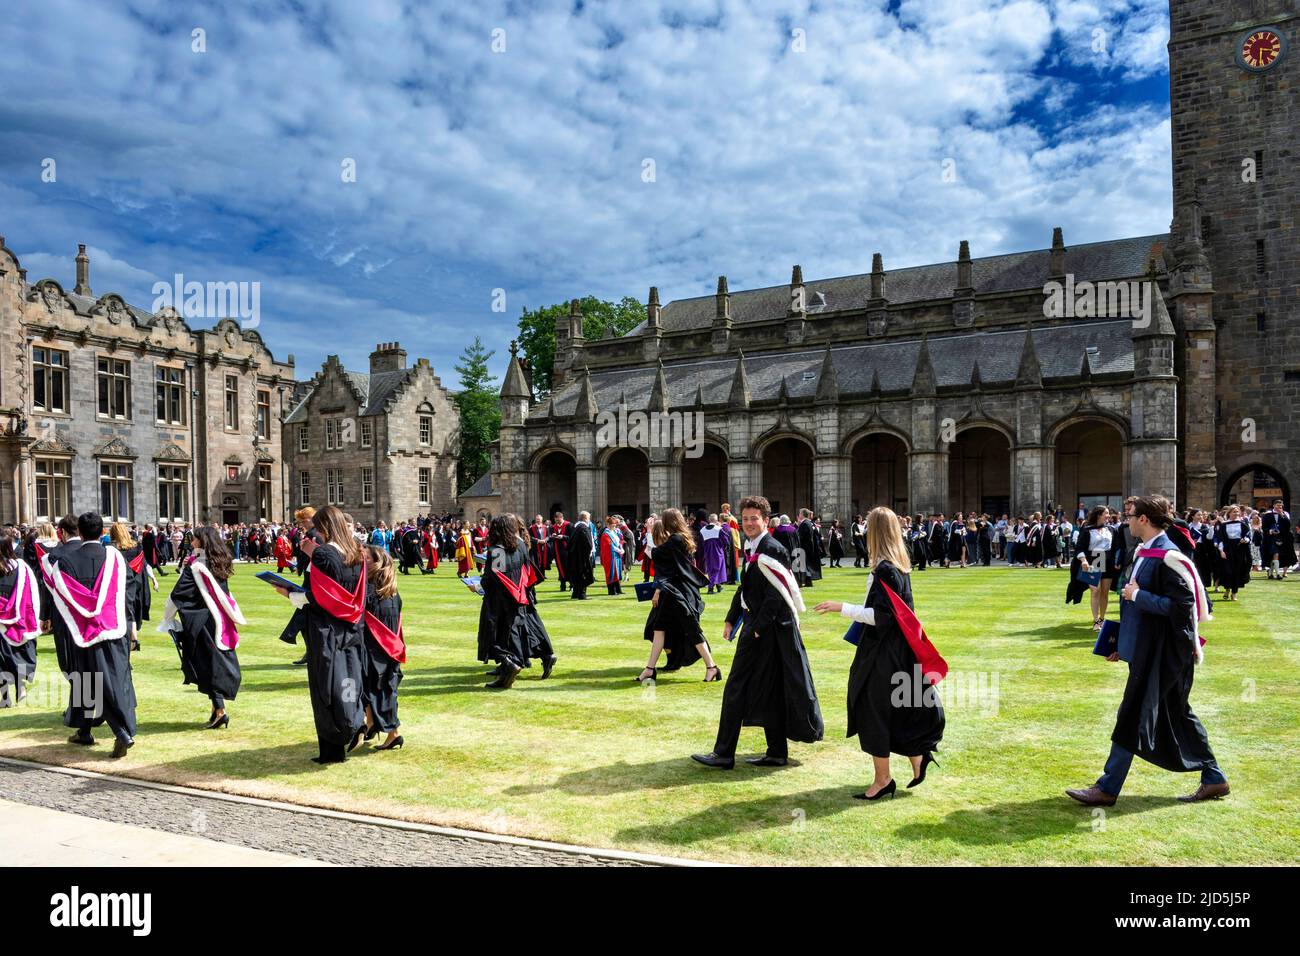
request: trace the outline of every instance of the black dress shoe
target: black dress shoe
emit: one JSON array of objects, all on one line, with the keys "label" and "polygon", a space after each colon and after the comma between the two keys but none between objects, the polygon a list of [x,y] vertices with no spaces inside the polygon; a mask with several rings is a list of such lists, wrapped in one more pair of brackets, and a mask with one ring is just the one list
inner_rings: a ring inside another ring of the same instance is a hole
[{"label": "black dress shoe", "polygon": [[759,757],[746,758],[746,763],[756,766],[786,766],[789,759],[782,757],[774,757],[766,754]]},{"label": "black dress shoe", "polygon": [[84,746],[90,746],[96,744],[96,741],[89,732],[81,732],[79,731],[68,738],[68,743]]},{"label": "black dress shoe", "polygon": [[544,662],[541,679],[547,679],[551,674],[558,659],[556,656],[552,655]]},{"label": "black dress shoe", "polygon": [[134,739],[119,737],[115,739],[114,747],[111,754],[111,758],[120,758],[126,755],[127,751],[134,745]]},{"label": "black dress shoe", "polygon": [[318,757],[309,758],[315,763],[324,765],[325,764],[333,764],[345,762],[346,758],[344,757],[324,758],[326,757],[316,756]]},{"label": "black dress shoe", "polygon": [[490,689],[509,689],[515,681],[521,668],[508,663],[503,663],[501,672],[498,679],[484,686]]},{"label": "black dress shoe", "polygon": [[692,755],[691,759],[706,766],[727,770],[734,769],[734,758],[721,757],[711,752],[707,754],[696,754]]},{"label": "black dress shoe", "polygon": [[306,654],[300,659],[292,662],[294,666],[305,666],[308,664],[308,660]]}]

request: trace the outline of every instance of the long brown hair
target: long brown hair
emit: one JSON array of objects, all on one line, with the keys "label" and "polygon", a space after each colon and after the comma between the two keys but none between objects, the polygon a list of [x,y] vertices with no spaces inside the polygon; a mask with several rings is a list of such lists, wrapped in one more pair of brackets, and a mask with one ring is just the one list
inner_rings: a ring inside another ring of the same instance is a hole
[{"label": "long brown hair", "polygon": [[204,564],[217,580],[227,580],[234,572],[230,552],[225,542],[215,528],[210,526],[201,526],[194,531],[194,543],[204,551]]},{"label": "long brown hair", "polygon": [[126,524],[120,521],[113,523],[110,527],[110,535],[113,546],[120,551],[129,550],[135,546],[135,542],[131,537],[129,530]]},{"label": "long brown hair", "polygon": [[395,573],[392,557],[387,551],[374,546],[368,546],[366,550],[367,558],[367,576],[370,583],[374,586],[377,596],[381,599],[386,599],[394,596],[397,592]]},{"label": "long brown hair", "polygon": [[320,534],[326,543],[334,544],[342,550],[345,566],[354,566],[361,563],[364,559],[360,546],[349,530],[344,513],[335,505],[327,505],[315,513],[312,518],[313,525]]},{"label": "long brown hair", "polygon": [[683,514],[678,508],[668,508],[661,513],[652,530],[652,540],[656,547],[664,544],[670,536],[676,534],[683,538],[688,554],[693,554],[696,549],[694,538],[687,525]]},{"label": "long brown hair", "polygon": [[873,570],[881,560],[887,560],[904,573],[909,573],[911,569],[910,558],[903,541],[898,517],[889,507],[879,506],[871,510],[867,517],[867,546]]}]

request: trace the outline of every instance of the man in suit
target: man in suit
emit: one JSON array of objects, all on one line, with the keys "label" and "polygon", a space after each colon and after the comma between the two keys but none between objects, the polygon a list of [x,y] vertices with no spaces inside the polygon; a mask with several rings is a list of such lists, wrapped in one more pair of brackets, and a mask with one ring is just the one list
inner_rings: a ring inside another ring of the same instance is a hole
[{"label": "man in suit", "polygon": [[721,769],[734,769],[736,747],[742,726],[763,726],[768,750],[762,757],[747,758],[748,763],[759,766],[784,766],[787,762],[787,740],[812,743],[823,738],[824,726],[807,657],[800,635],[797,614],[803,606],[787,549],[768,532],[769,504],[765,497],[747,497],[741,504],[742,527],[746,536],[745,566],[724,625],[723,638],[730,641],[743,614],[732,670],[725,687],[717,737],[712,753],[691,756],[697,763]]},{"label": "man in suit", "polygon": [[1128,661],[1129,675],[1112,736],[1111,751],[1100,779],[1090,788],[1066,790],[1068,796],[1088,806],[1112,806],[1116,802],[1135,754],[1158,766],[1176,772],[1200,771],[1200,785],[1193,794],[1178,798],[1184,802],[1197,802],[1227,795],[1230,788],[1211,751],[1205,730],[1188,704],[1196,664],[1201,656],[1197,621],[1208,617],[1208,602],[1193,563],[1177,549],[1166,533],[1173,520],[1169,502],[1159,495],[1131,497],[1124,503],[1128,529],[1141,545],[1128,565],[1132,570],[1123,589],[1117,650],[1106,659]]},{"label": "man in suit", "polygon": [[56,642],[61,642],[74,692],[64,716],[66,725],[76,730],[68,742],[86,746],[95,744],[91,728],[107,722],[116,737],[112,757],[122,757],[134,743],[136,701],[130,665],[129,619],[125,599],[127,569],[121,554],[100,543],[104,523],[100,515],[88,512],[77,517],[77,537],[68,539],[46,557],[41,569],[55,607],[51,615]]}]

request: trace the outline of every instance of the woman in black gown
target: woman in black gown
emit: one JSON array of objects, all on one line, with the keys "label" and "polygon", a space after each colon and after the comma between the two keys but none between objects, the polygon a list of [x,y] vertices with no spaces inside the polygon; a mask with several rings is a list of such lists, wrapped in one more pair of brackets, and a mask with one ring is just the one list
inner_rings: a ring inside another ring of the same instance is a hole
[{"label": "woman in black gown", "polygon": [[874,781],[858,798],[872,800],[897,791],[890,769],[890,753],[908,756],[914,772],[909,788],[922,784],[945,729],[945,715],[937,693],[928,686],[915,693],[899,694],[895,675],[902,674],[913,681],[921,665],[903,633],[886,586],[909,607],[913,607],[910,579],[910,561],[902,539],[897,516],[889,508],[877,507],[867,516],[868,547],[873,563],[864,606],[823,601],[814,608],[819,613],[836,612],[863,625],[850,671],[848,689],[848,737],[857,733],[862,750],[873,757]]},{"label": "woman in black gown", "polygon": [[537,577],[528,548],[520,536],[522,526],[513,515],[501,514],[493,518],[488,531],[486,561],[481,579],[483,595],[478,632],[478,659],[483,662],[494,661],[498,665],[490,674],[497,679],[485,685],[492,689],[510,689],[522,669],[530,666],[533,658],[543,661],[542,680],[549,677],[557,660],[547,632],[537,612],[534,586]]},{"label": "woman in black gown", "polygon": [[1236,601],[1238,591],[1249,583],[1251,570],[1251,552],[1252,530],[1249,523],[1242,519],[1240,507],[1233,505],[1226,509],[1226,519],[1220,523],[1215,533],[1215,541],[1220,555],[1219,570],[1219,579],[1224,589],[1226,601]]},{"label": "woman in black gown", "polygon": [[397,590],[394,565],[390,554],[377,546],[367,547],[367,588],[363,661],[366,728],[364,739],[369,740],[382,730],[388,735],[378,750],[390,750],[404,746],[397,713],[397,691],[403,675],[400,665],[406,658],[402,627],[402,599]]},{"label": "woman in black gown", "polygon": [[320,764],[340,763],[361,740],[365,727],[361,689],[363,685],[362,651],[364,626],[362,620],[365,607],[365,561],[360,545],[350,532],[343,511],[330,504],[314,513],[311,522],[322,543],[304,535],[300,545],[311,566],[306,591],[290,594],[280,589],[298,606],[307,608],[305,637],[309,689],[320,754],[311,760]]},{"label": "woman in black gown", "polygon": [[211,712],[204,729],[222,729],[229,725],[227,701],[236,699],[242,676],[236,649],[237,639],[234,627],[245,622],[229,592],[228,580],[233,571],[231,556],[226,543],[215,528],[204,526],[197,529],[194,536],[195,552],[185,563],[168,600],[165,619],[178,648],[185,685],[194,685],[211,700]]},{"label": "woman in black gown", "polygon": [[714,661],[700,624],[704,607],[699,586],[708,584],[708,579],[694,564],[695,541],[680,509],[670,508],[663,512],[653,526],[651,555],[655,586],[651,609],[644,628],[644,638],[652,643],[648,663],[636,681],[656,679],[660,654],[667,649],[668,661],[663,670],[674,671],[704,658],[706,666],[705,682],[721,681],[722,671]]}]

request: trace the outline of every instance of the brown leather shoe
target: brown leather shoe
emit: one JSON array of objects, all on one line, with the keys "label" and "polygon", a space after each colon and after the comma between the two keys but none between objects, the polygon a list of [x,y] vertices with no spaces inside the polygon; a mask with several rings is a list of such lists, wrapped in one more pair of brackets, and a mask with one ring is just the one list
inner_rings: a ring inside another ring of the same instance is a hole
[{"label": "brown leather shoe", "polygon": [[1181,802],[1197,802],[1214,799],[1218,799],[1230,793],[1230,789],[1227,782],[1216,784],[1201,784],[1194,793],[1176,798]]},{"label": "brown leather shoe", "polygon": [[1087,806],[1113,806],[1116,802],[1116,797],[1106,793],[1094,785],[1085,789],[1068,789],[1064,792],[1073,799]]}]

